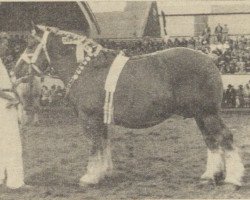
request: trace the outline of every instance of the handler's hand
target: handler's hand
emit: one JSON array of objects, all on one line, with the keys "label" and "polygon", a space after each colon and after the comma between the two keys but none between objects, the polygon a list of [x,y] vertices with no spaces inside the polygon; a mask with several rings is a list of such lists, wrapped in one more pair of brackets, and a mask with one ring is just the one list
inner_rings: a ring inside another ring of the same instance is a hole
[{"label": "handler's hand", "polygon": [[9,102],[7,104],[6,108],[11,109],[9,108],[16,107],[19,103],[20,102],[16,99],[12,99],[14,100],[9,100]]}]

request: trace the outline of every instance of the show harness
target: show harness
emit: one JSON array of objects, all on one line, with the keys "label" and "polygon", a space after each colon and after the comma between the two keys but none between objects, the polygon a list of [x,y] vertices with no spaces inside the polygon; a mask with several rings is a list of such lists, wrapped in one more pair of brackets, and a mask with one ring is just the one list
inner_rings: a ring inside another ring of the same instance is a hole
[{"label": "show harness", "polygon": [[104,123],[109,124],[112,122],[113,118],[113,114],[114,110],[113,101],[114,91],[115,93],[117,83],[122,70],[129,59],[129,57],[124,56],[124,52],[120,52],[116,57],[113,62],[109,70],[108,76],[107,76],[105,84],[105,88],[106,94],[104,108]]},{"label": "show harness", "polygon": [[42,38],[41,39],[37,37],[34,36],[35,39],[39,41],[39,43],[37,47],[33,53],[27,53],[27,48],[24,52],[20,57],[17,62],[15,66],[16,69],[20,64],[22,60],[23,61],[26,62],[29,66],[29,72],[30,74],[32,69],[33,69],[39,73],[39,74],[43,74],[42,73],[38,66],[36,66],[36,64],[38,57],[42,51],[43,50],[45,54],[47,60],[50,64],[50,58],[48,54],[47,48],[46,46],[47,40],[49,33],[48,31],[45,31]]},{"label": "show harness", "polygon": [[[33,65],[41,51],[43,49],[49,62],[50,60],[49,55],[46,48],[47,40],[48,36],[50,32],[63,36],[62,41],[64,45],[71,44],[76,45],[76,55],[77,63],[79,64],[74,74],[65,86],[66,92],[65,96],[67,96],[72,86],[79,77],[85,67],[92,58],[98,56],[101,50],[110,51],[114,51],[112,50],[106,49],[97,43],[90,39],[85,36],[81,36],[77,34],[71,32],[63,31],[53,27],[48,27],[40,25],[36,25],[40,30],[44,31],[44,36],[40,39],[40,43],[35,51],[34,56],[30,63],[35,70],[38,71],[36,65]],[[113,103],[113,98],[117,83],[122,70],[125,65],[130,58],[123,55],[125,54],[121,51],[116,57],[113,62],[109,70],[106,80],[104,90],[105,88],[106,93],[104,105],[104,123],[109,125],[112,121],[114,108]],[[27,62],[24,58],[23,60]]]}]

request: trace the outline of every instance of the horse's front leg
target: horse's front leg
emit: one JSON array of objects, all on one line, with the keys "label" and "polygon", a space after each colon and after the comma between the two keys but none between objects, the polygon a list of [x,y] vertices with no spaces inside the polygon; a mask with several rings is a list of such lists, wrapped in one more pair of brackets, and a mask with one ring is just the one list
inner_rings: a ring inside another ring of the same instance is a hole
[{"label": "horse's front leg", "polygon": [[19,104],[17,108],[18,112],[18,121],[20,125],[24,126],[28,124],[29,119],[27,111],[25,110],[26,108],[21,104]]},{"label": "horse's front leg", "polygon": [[111,158],[111,154],[110,141],[108,137],[108,132],[107,127],[108,126],[103,123],[102,119],[99,119],[91,117],[85,117],[83,125],[83,129],[84,133],[91,143],[91,148],[87,167],[87,171],[85,175],[80,179],[80,185],[83,186],[90,184],[97,184],[103,178],[108,174],[112,172],[113,167]]},{"label": "horse's front leg", "polygon": [[32,113],[33,117],[32,115],[33,123],[34,125],[38,125],[39,123],[39,119],[38,112],[39,114],[41,110],[40,103],[40,99],[41,98],[37,97],[36,98],[34,101],[34,103]]}]

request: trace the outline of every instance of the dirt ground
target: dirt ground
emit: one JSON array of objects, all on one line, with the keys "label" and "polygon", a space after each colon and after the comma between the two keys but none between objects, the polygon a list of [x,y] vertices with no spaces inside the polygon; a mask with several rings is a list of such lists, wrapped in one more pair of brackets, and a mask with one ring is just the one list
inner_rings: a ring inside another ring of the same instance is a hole
[{"label": "dirt ground", "polygon": [[45,112],[40,116],[41,122],[39,126],[33,126],[27,127],[22,130],[22,137],[24,152],[25,178],[25,182],[35,187],[29,191],[11,191],[1,188],[0,195],[0,200],[37,200],[41,199],[52,200],[62,200],[67,199],[71,200],[94,199],[132,199],[207,198],[250,198],[250,116],[237,114],[223,115],[226,123],[233,132],[235,137],[235,142],[240,148],[246,170],[246,174],[244,178],[244,185],[239,191],[233,191],[224,185],[215,187],[211,185],[206,186],[202,186],[199,181],[199,177],[205,171],[206,155],[206,148],[200,133],[193,119],[183,119],[179,117],[174,117],[155,127],[144,130],[130,130],[119,127],[114,127],[110,132],[112,140],[113,158],[115,170],[113,176],[107,178],[98,185],[82,189],[77,185],[80,178],[84,173],[86,169],[88,149],[89,145],[83,134],[75,116],[70,112],[61,112],[52,111]]}]

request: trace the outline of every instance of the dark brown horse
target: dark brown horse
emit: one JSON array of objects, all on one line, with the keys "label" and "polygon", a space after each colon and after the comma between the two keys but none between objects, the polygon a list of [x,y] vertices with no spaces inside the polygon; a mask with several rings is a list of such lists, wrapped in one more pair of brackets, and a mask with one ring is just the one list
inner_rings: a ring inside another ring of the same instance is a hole
[{"label": "dark brown horse", "polygon": [[[208,149],[208,154],[207,167],[205,173],[200,178],[214,181],[218,174],[225,173],[225,182],[238,186],[242,185],[241,184],[244,168],[239,155],[237,149],[233,144],[233,135],[226,126],[219,115],[223,89],[220,74],[213,62],[207,55],[185,48],[175,48],[146,55],[130,58],[124,67],[120,75],[114,95],[114,123],[121,126],[138,129],[150,127],[159,124],[174,114],[177,114],[187,118],[194,118],[198,126],[201,131]],[[104,85],[111,65],[119,52],[114,51],[103,48],[97,52],[99,45],[86,37],[63,31],[50,27],[38,26],[36,37],[41,37],[49,32],[47,43],[47,50],[54,70],[66,85],[71,85],[68,88],[68,96],[78,109],[79,114],[83,127],[83,132],[92,143],[92,147],[89,159],[86,173],[80,180],[80,185],[95,184],[113,170],[111,155],[110,142],[106,124],[104,122],[104,113],[103,109],[105,100],[105,94]],[[65,40],[70,39],[79,41],[83,45],[84,57],[88,56],[82,64],[77,63],[76,55],[77,43],[65,44]],[[76,70],[79,66],[83,69],[79,76],[74,76]],[[95,56],[86,53],[90,49]]]}]

